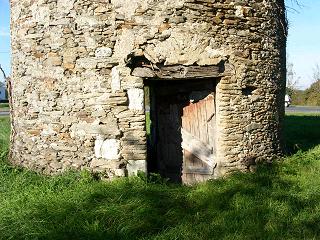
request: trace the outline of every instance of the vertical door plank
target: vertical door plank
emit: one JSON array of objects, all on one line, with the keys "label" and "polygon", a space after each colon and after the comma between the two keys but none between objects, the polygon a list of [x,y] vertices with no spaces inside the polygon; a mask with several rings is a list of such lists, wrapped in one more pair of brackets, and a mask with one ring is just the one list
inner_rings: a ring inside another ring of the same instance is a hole
[{"label": "vertical door plank", "polygon": [[[213,94],[209,94],[204,98],[190,104],[183,109],[182,124],[182,128],[201,141],[213,147],[214,141],[214,132],[213,128],[214,124],[214,116],[212,116],[214,112],[214,107]],[[190,184],[203,181],[209,179],[210,175],[205,173],[210,171],[210,167],[200,159],[185,149],[183,151],[184,159],[183,168],[186,170],[183,173],[183,180],[186,184]]]}]

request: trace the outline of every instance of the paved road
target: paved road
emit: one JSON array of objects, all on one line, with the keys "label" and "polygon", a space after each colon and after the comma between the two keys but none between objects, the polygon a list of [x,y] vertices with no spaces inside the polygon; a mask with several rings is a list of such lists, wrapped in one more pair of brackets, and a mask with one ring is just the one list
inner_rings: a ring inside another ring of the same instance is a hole
[{"label": "paved road", "polygon": [[9,116],[9,112],[4,112],[0,111],[0,116]]},{"label": "paved road", "polygon": [[289,113],[318,113],[320,114],[320,107],[306,106],[290,106],[286,108],[286,112]]}]

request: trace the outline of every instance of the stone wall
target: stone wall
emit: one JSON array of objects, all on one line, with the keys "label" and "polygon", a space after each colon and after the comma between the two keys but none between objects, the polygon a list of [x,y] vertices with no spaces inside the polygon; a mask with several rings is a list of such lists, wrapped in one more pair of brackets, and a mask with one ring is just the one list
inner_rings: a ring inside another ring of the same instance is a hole
[{"label": "stone wall", "polygon": [[208,66],[223,62],[228,66],[228,74],[222,77],[217,87],[217,168],[214,175],[219,176],[237,169],[246,170],[259,161],[268,161],[281,154],[281,123],[284,112],[285,64],[285,41],[286,27],[283,0],[235,0],[102,0],[11,0],[12,62],[13,130],[12,135],[11,162],[51,174],[71,168],[82,169],[86,168],[104,172],[109,177],[130,175],[146,168],[146,140],[143,83],[142,78],[132,76],[127,61],[131,56],[147,58],[152,64]]}]

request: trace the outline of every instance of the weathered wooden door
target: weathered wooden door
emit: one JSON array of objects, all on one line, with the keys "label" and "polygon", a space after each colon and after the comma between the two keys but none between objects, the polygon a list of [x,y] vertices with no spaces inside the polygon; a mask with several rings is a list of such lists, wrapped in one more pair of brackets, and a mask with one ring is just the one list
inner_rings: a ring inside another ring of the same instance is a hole
[{"label": "weathered wooden door", "polygon": [[183,104],[181,103],[181,99],[178,98],[182,96],[168,94],[162,95],[160,91],[158,96],[157,94],[156,119],[156,152],[155,156],[157,160],[157,168],[160,174],[164,177],[169,179],[174,182],[181,182],[182,178],[181,179],[183,157],[181,147],[182,138],[181,137],[181,120]]},{"label": "weathered wooden door", "polygon": [[154,87],[151,107],[152,133],[154,153],[153,156],[156,160],[157,170],[163,176],[169,178],[175,182],[181,182],[188,184],[204,181],[212,177],[213,172],[215,149],[215,106],[214,91],[215,85],[213,80],[202,82],[180,82],[168,84],[158,84]]},{"label": "weathered wooden door", "polygon": [[190,184],[207,180],[212,177],[213,173],[215,148],[215,104],[214,93],[209,91],[198,91],[190,93],[190,103],[183,108],[182,123],[181,133],[182,139],[183,162],[182,175],[182,181],[187,184]]}]

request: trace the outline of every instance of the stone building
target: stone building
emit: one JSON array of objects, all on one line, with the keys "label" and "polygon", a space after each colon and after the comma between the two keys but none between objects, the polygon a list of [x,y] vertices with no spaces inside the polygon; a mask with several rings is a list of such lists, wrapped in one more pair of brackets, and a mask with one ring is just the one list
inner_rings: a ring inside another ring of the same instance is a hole
[{"label": "stone building", "polygon": [[[89,0],[11,0],[12,56],[12,130],[10,159],[14,163],[49,174],[58,173],[70,168],[98,171],[111,178],[135,174],[139,171],[157,172],[178,182],[191,183],[221,176],[236,170],[248,171],[258,162],[271,160],[282,154],[281,128],[284,110],[286,24],[283,0]],[[145,102],[150,103],[150,113],[145,110]]]}]

